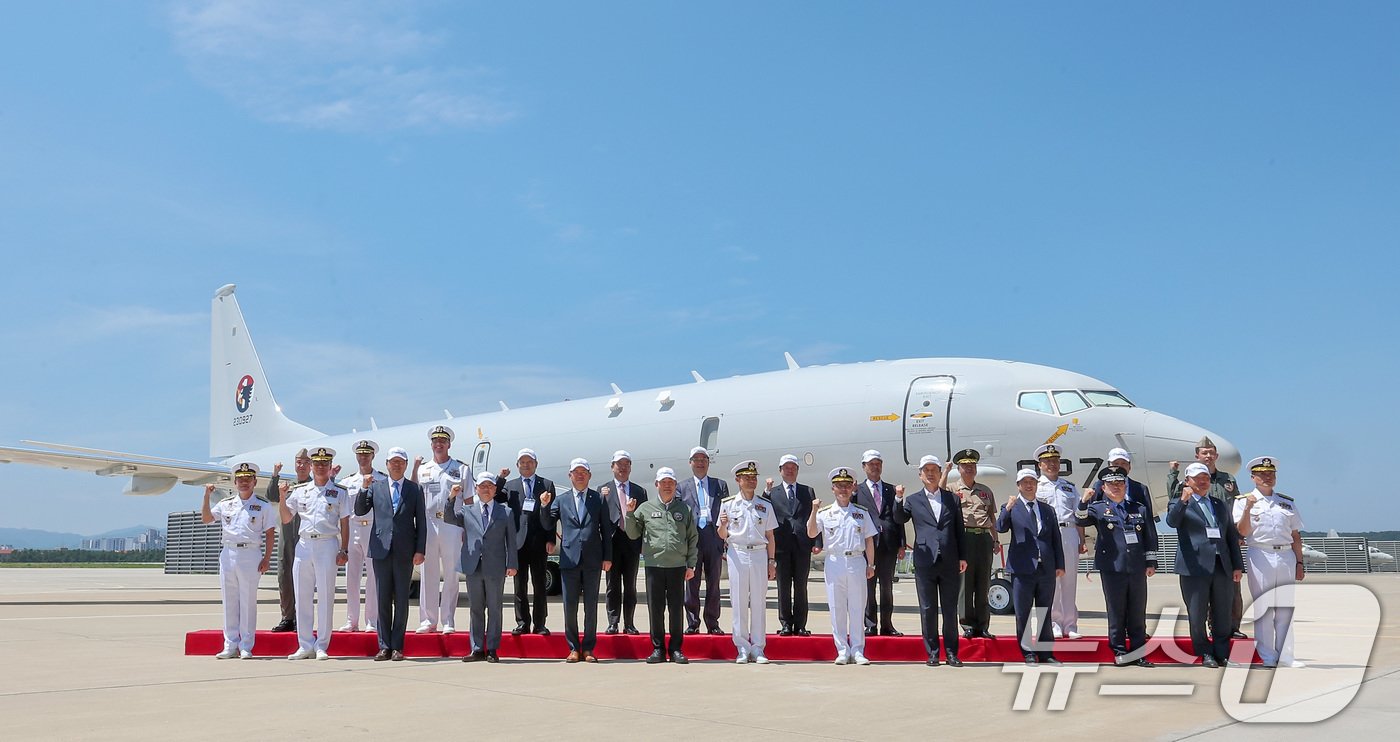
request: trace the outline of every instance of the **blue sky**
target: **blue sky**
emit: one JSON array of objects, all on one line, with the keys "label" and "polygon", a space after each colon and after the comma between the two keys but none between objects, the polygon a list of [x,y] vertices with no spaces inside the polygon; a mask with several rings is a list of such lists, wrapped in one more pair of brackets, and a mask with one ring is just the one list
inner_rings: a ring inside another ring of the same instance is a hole
[{"label": "blue sky", "polygon": [[[28,438],[202,460],[207,457],[208,301],[216,287],[233,281],[280,402],[296,420],[329,431],[494,409],[498,398],[517,406],[685,381],[692,367],[710,377],[780,368],[784,349],[805,363],[948,355],[1011,358],[1077,370],[1113,383],[1140,404],[1222,432],[1250,456],[1269,452],[1285,462],[1280,488],[1298,495],[1310,528],[1400,528],[1375,468],[1393,459],[1400,212],[1400,7],[1390,3],[702,3],[365,3],[316,4],[267,2],[43,3],[7,6],[0,48],[0,247],[7,279],[0,295],[0,442]],[[17,466],[0,466],[0,525],[91,533],[142,522],[162,526],[167,511],[198,506],[199,491],[183,487],[156,499],[121,498],[119,480]],[[465,338],[472,352],[428,352],[429,339]]]}]

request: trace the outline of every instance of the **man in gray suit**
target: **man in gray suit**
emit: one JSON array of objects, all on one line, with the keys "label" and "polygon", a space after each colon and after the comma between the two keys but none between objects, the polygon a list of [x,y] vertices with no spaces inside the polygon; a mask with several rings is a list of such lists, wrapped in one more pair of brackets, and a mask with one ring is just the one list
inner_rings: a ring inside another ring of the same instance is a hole
[{"label": "man in gray suit", "polygon": [[[608,508],[597,491],[587,487],[592,475],[589,463],[583,458],[571,460],[569,471],[571,489],[561,493],[557,499],[549,491],[540,495],[539,521],[549,532],[560,526],[560,570],[565,626],[565,638],[570,650],[565,662],[598,662],[592,650],[596,644],[598,597],[601,573],[611,570],[614,522],[608,517]],[[581,601],[583,605],[585,624],[581,640],[578,625],[578,608]]]},{"label": "man in gray suit", "polygon": [[[494,500],[497,488],[496,475],[483,471],[476,476],[475,498],[456,497],[455,509],[464,530],[464,540],[461,552],[461,569],[466,581],[471,617],[470,631],[471,652],[463,658],[463,662],[485,661],[496,664],[502,631],[504,587],[507,577],[514,577],[518,567],[518,545],[515,522],[508,505]],[[461,495],[461,485],[453,485],[454,495]]]},{"label": "man in gray suit", "polygon": [[374,660],[403,660],[404,637],[408,618],[410,585],[413,566],[423,564],[427,535],[427,527],[424,500],[419,484],[405,478],[408,465],[408,453],[402,448],[394,447],[387,454],[388,482],[366,474],[355,504],[355,514],[361,516],[374,511],[373,531],[369,551],[377,581],[379,621],[377,628],[379,651]]}]

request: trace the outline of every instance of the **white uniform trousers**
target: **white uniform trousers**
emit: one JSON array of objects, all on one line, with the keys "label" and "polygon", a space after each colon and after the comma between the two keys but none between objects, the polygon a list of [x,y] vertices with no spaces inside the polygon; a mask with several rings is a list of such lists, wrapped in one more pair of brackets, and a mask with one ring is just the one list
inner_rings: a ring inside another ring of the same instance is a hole
[{"label": "white uniform trousers", "polygon": [[[369,544],[372,536],[373,522],[365,526],[359,525],[358,519],[352,517],[346,572],[347,622],[354,627],[363,628],[377,624],[378,607],[377,584],[371,560],[368,554]],[[361,575],[362,569],[365,575],[365,583],[363,600],[365,624],[359,622],[361,601],[360,592]]]},{"label": "white uniform trousers", "polygon": [[1065,568],[1063,577],[1058,578],[1051,606],[1051,617],[1052,628],[1064,635],[1078,631],[1078,613],[1076,601],[1076,591],[1080,556],[1079,551],[1081,539],[1077,526],[1060,527]]},{"label": "white uniform trousers", "polygon": [[[333,628],[332,621],[337,571],[336,559],[340,547],[339,536],[330,536],[312,539],[303,534],[298,540],[293,561],[293,581],[295,594],[298,647],[303,651],[328,650]],[[315,596],[315,620],[313,624],[313,592]]]},{"label": "white uniform trousers", "polygon": [[256,542],[250,546],[241,548],[225,545],[220,553],[219,566],[221,596],[224,612],[224,649],[251,652],[254,645],[257,609],[256,594],[259,578],[258,567],[262,558],[262,542]]},{"label": "white uniform trousers", "polygon": [[865,645],[865,634],[864,619],[867,593],[866,562],[863,554],[847,556],[837,553],[829,553],[824,564],[825,583],[835,645],[839,655],[862,651]]},{"label": "white uniform trousers", "polygon": [[1280,550],[1250,546],[1247,550],[1248,582],[1253,601],[1254,632],[1257,652],[1265,664],[1287,663],[1294,661],[1293,640],[1291,625],[1294,609],[1294,587],[1296,575],[1296,557],[1290,546]]},{"label": "white uniform trousers", "polygon": [[461,527],[442,522],[430,524],[427,535],[425,559],[422,569],[420,588],[420,622],[424,621],[437,626],[455,626],[455,614],[460,589],[459,576],[463,531]]},{"label": "white uniform trousers", "polygon": [[766,546],[750,549],[729,546],[726,554],[729,579],[729,591],[733,623],[732,636],[736,649],[747,652],[752,649],[762,650],[766,643],[765,622],[768,579]]}]

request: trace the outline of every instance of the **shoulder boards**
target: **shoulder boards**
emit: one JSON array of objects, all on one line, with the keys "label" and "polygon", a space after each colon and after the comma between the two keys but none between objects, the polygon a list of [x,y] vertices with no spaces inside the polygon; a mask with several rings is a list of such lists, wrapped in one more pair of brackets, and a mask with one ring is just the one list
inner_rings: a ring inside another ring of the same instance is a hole
[{"label": "shoulder boards", "polygon": [[252,499],[264,504],[270,504],[270,502],[266,499],[261,496],[255,494]]},{"label": "shoulder boards", "polygon": [[852,503],[855,507],[864,510],[868,511],[871,509],[865,505],[858,503],[853,500]]},{"label": "shoulder boards", "polygon": [[771,498],[766,495],[756,495],[756,499],[762,500],[771,504]]},{"label": "shoulder boards", "polygon": [[722,502],[725,503],[735,499],[738,495],[732,495],[722,499]]},{"label": "shoulder boards", "polygon": [[1290,496],[1282,493],[1275,492],[1274,496],[1279,499],[1291,502],[1295,499]]},{"label": "shoulder boards", "polygon": [[819,510],[818,512],[825,512],[833,508],[837,504],[833,503],[827,505]]}]

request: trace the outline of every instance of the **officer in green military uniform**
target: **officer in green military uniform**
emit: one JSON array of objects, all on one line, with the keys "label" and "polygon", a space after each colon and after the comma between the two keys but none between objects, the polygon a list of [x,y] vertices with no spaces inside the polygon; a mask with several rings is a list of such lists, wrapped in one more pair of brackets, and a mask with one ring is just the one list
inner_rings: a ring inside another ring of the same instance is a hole
[{"label": "officer in green military uniform", "polygon": [[[1235,479],[1231,474],[1217,469],[1219,455],[1216,445],[1207,435],[1198,442],[1195,450],[1196,460],[1206,466],[1210,475],[1210,483],[1209,496],[1220,500],[1225,504],[1228,511],[1232,511],[1235,499],[1240,496],[1240,491]],[[1240,582],[1235,582],[1232,612],[1232,638],[1239,639],[1248,638],[1240,631],[1243,609],[1241,586]],[[1186,486],[1181,477],[1179,469],[1179,462],[1173,460],[1169,466],[1167,490],[1167,501],[1180,496],[1182,489]]]},{"label": "officer in green military uniform", "polygon": [[[965,523],[967,550],[967,569],[963,576],[963,588],[960,601],[961,619],[965,638],[996,638],[989,632],[990,618],[990,606],[988,600],[994,553],[1000,550],[1000,543],[995,533],[995,519],[997,508],[993,493],[986,485],[975,481],[980,452],[969,448],[956,453],[945,467],[943,488],[952,492],[959,500]],[[960,482],[955,486],[947,486],[948,471],[951,466],[957,466]]]},{"label": "officer in green military uniform", "polygon": [[[642,541],[650,632],[654,652],[645,661],[652,665],[670,660],[681,665],[689,662],[682,652],[684,617],[684,598],[687,581],[693,577],[699,554],[699,533],[695,517],[688,506],[676,495],[676,475],[670,467],[660,467],[656,476],[657,498],[649,498],[638,505],[636,500],[630,500],[624,524],[628,537]],[[667,630],[670,634],[669,644],[664,634]]]}]

